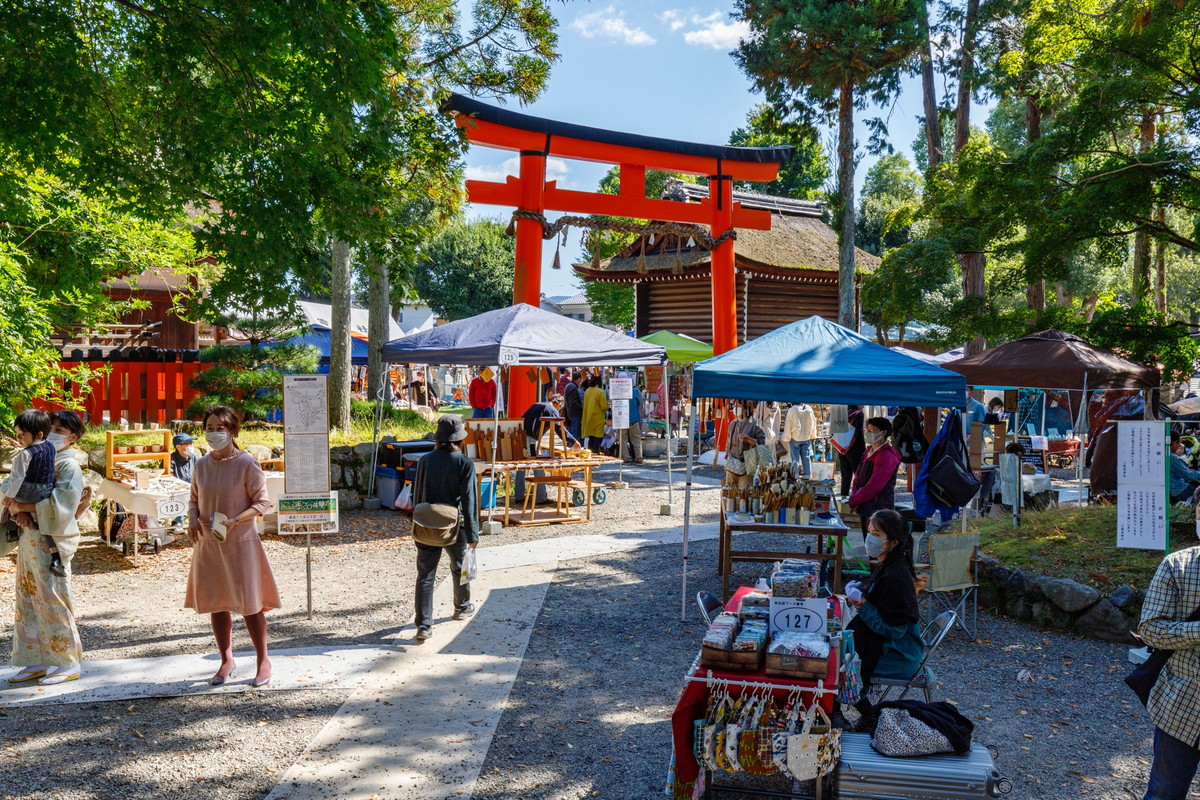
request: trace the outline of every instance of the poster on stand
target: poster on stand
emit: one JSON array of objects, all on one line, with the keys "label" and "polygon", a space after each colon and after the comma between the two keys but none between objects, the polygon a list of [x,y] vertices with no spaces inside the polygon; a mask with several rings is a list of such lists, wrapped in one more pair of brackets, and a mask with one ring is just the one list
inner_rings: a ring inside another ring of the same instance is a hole
[{"label": "poster on stand", "polygon": [[328,411],[328,375],[285,375],[283,379],[285,492],[293,494],[328,494],[331,490]]},{"label": "poster on stand", "polygon": [[1166,551],[1168,544],[1169,516],[1169,423],[1154,421],[1119,421],[1118,429],[1117,478],[1117,546],[1124,548],[1160,550]]},{"label": "poster on stand", "polygon": [[278,534],[289,535],[313,533],[320,534],[337,533],[339,528],[338,503],[338,492],[321,493],[286,493],[280,496],[278,503]]},{"label": "poster on stand", "polygon": [[630,411],[628,401],[615,403],[611,408],[612,414],[612,424],[615,429],[628,429],[630,426]]}]

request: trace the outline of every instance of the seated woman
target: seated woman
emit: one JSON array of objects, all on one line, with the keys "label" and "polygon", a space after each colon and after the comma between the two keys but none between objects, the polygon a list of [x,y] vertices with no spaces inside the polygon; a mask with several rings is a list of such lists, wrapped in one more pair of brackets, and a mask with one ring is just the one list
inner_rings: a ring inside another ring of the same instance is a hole
[{"label": "seated woman", "polygon": [[866,541],[868,556],[878,560],[869,577],[862,585],[851,581],[846,588],[846,599],[858,608],[858,614],[848,627],[854,634],[855,648],[862,661],[861,672],[863,687],[862,699],[854,705],[862,717],[859,729],[872,730],[877,713],[867,697],[874,677],[908,679],[915,674],[924,654],[924,645],[920,636],[912,537],[908,530],[908,524],[898,512],[888,509],[876,511],[868,520]]}]

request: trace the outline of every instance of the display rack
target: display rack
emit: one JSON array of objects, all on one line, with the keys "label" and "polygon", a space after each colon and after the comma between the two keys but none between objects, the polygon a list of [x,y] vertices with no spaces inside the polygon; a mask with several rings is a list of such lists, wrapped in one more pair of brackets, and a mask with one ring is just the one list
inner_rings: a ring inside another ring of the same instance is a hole
[{"label": "display rack", "polygon": [[[162,465],[162,475],[170,474],[171,441],[174,433],[169,429],[156,429],[145,430],[110,430],[106,432],[105,465],[105,474],[107,478],[112,479],[116,477],[115,467],[118,462],[131,461],[160,461]],[[151,435],[161,435],[163,440],[161,452],[121,453],[115,452],[115,440],[120,438]]]}]

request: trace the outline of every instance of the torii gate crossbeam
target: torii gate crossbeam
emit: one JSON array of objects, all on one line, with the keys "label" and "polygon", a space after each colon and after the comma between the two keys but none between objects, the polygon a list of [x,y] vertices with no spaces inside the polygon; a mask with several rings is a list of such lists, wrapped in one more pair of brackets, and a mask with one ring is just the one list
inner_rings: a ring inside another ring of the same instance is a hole
[{"label": "torii gate crossbeam", "polygon": [[[619,132],[544,119],[491,106],[463,95],[453,95],[445,105],[472,144],[516,151],[520,157],[519,177],[508,177],[504,183],[472,180],[466,182],[468,202],[508,206],[541,215],[549,210],[708,225],[714,239],[735,228],[770,230],[770,212],[743,208],[732,200],[733,181],[766,182],[776,179],[780,165],[792,158],[793,147],[749,148],[699,144]],[[736,348],[736,282],[734,268],[734,240],[726,237],[712,251],[712,320],[714,355]],[[542,226],[536,219],[517,218],[513,301],[539,306],[541,297]],[[546,182],[546,160],[552,157],[619,165],[621,186],[617,195],[559,189],[554,181]],[[710,197],[696,204],[645,197],[646,170],[678,172],[708,177]],[[535,384],[519,379],[509,383],[509,414],[519,414],[537,398]]]}]

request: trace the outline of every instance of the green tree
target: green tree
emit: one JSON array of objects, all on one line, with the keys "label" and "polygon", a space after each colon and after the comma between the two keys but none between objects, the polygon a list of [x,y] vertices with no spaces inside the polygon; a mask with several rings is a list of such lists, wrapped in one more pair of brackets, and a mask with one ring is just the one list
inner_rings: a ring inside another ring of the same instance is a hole
[{"label": "green tree", "polygon": [[191,386],[201,392],[189,406],[188,413],[196,417],[213,405],[229,405],[246,420],[264,419],[272,412],[282,408],[282,374],[303,374],[316,372],[319,354],[314,346],[299,344],[280,344],[300,333],[301,323],[294,315],[279,312],[260,302],[245,310],[217,317],[217,322],[248,341],[246,346],[221,345],[202,349],[198,360],[211,365],[193,378]]},{"label": "green tree", "polygon": [[780,168],[778,178],[772,182],[742,184],[746,188],[764,193],[806,200],[816,200],[822,198],[829,175],[828,160],[821,143],[817,128],[810,123],[783,120],[773,106],[763,103],[752,108],[747,116],[746,124],[731,133],[728,144],[741,147],[773,147],[789,145],[796,149],[792,159]]},{"label": "green tree", "polygon": [[591,308],[593,316],[592,323],[600,325],[611,325],[625,332],[634,330],[636,325],[636,303],[634,286],[626,284],[603,283],[596,281],[589,281],[584,284],[583,290]]},{"label": "green tree", "polygon": [[[62,356],[51,343],[52,334],[98,329],[118,321],[126,310],[144,305],[144,300],[114,301],[104,293],[104,282],[158,268],[184,275],[197,275],[202,271],[196,262],[202,255],[186,225],[147,222],[118,210],[118,205],[102,193],[85,194],[56,177],[39,170],[27,171],[10,165],[0,169],[0,277],[0,419],[36,398],[51,399],[69,406],[75,401],[63,382],[70,380],[85,387],[91,373],[84,365],[67,371],[57,366]],[[190,300],[185,290],[176,300],[182,304]]]},{"label": "green tree", "polygon": [[742,40],[734,58],[784,118],[812,119],[816,114],[835,111],[838,124],[837,158],[839,259],[839,323],[850,328],[857,328],[855,308],[855,229],[854,173],[856,158],[854,135],[854,111],[871,99],[882,100],[897,92],[900,76],[921,42],[918,26],[918,8],[914,0],[867,0],[850,4],[835,0],[737,0],[737,13],[750,27],[752,35]]},{"label": "green tree", "polygon": [[421,247],[415,262],[413,286],[417,293],[439,316],[449,320],[457,320],[510,305],[513,294],[513,264],[515,260],[515,241],[506,232],[506,224],[494,218],[474,221],[456,220],[435,235]]},{"label": "green tree", "polygon": [[874,255],[881,256],[886,251],[910,240],[912,226],[920,204],[921,178],[903,154],[893,153],[882,157],[869,169],[864,182],[858,217],[858,246]]}]

